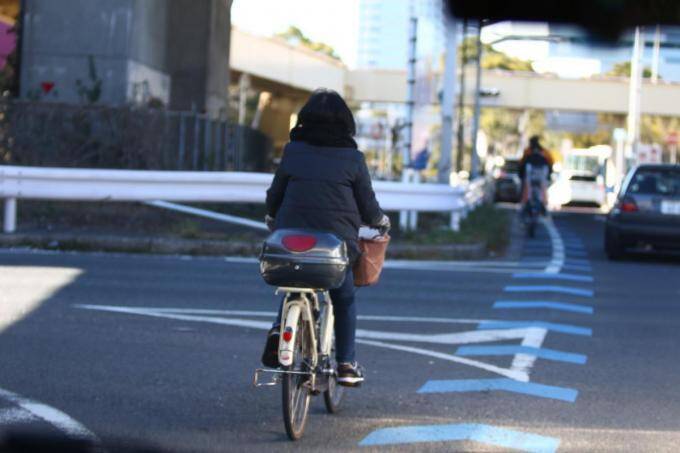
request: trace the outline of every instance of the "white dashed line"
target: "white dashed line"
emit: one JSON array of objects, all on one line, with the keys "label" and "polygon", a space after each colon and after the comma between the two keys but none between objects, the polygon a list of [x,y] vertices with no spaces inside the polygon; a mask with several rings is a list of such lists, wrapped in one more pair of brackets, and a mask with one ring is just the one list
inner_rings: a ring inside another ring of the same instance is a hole
[{"label": "white dashed line", "polygon": [[547,231],[551,241],[552,249],[552,256],[551,260],[544,270],[545,273],[556,274],[560,272],[565,262],[565,249],[563,240],[553,222],[551,218],[542,218],[541,220]]},{"label": "white dashed line", "polygon": [[90,431],[80,423],[63,412],[53,407],[21,396],[17,394],[4,389],[0,388],[0,397],[18,407],[5,409],[0,412],[0,424],[30,421],[37,419],[45,421],[61,431],[71,438],[87,440],[95,444],[100,444],[99,440],[95,434]]}]

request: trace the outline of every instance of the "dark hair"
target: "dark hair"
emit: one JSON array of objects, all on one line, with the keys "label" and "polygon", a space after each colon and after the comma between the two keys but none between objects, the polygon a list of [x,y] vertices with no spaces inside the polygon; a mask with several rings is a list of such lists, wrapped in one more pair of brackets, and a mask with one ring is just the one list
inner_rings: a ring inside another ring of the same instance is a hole
[{"label": "dark hair", "polygon": [[351,111],[343,99],[337,92],[327,89],[316,89],[299,112],[295,127],[290,132],[290,141],[302,141],[316,146],[345,147],[357,148],[357,145],[353,138],[356,132],[356,125]]},{"label": "dark hair", "polygon": [[542,147],[540,143],[540,136],[536,135],[534,135],[530,137],[529,144],[529,148],[533,151],[540,151]]}]

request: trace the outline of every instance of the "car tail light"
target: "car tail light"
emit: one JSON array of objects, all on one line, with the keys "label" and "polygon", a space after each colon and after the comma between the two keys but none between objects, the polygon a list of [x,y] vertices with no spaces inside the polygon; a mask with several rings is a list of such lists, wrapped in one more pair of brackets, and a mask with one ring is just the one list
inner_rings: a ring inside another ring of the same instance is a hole
[{"label": "car tail light", "polygon": [[627,198],[625,198],[620,201],[619,205],[619,209],[623,212],[631,213],[632,212],[636,212],[639,210],[637,205],[633,199]]},{"label": "car tail light", "polygon": [[283,245],[287,250],[295,252],[302,252],[307,251],[311,249],[317,244],[317,240],[314,236],[308,235],[291,235],[283,237],[282,242]]}]

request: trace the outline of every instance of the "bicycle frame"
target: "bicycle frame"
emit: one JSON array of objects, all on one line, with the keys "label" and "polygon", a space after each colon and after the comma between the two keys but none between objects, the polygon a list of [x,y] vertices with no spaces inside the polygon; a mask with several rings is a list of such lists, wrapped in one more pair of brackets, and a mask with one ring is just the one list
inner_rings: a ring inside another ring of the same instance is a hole
[{"label": "bicycle frame", "polygon": [[[301,316],[306,324],[310,333],[312,354],[309,366],[312,372],[291,371],[280,369],[257,369],[254,376],[254,385],[257,387],[277,384],[279,374],[303,374],[310,375],[311,389],[315,389],[317,372],[320,371],[324,374],[332,374],[335,370],[318,370],[318,366],[322,363],[322,358],[330,357],[332,345],[334,318],[331,299],[328,291],[321,291],[309,288],[295,288],[281,287],[277,289],[276,294],[285,293],[282,311],[281,333],[279,343],[279,364],[285,368],[293,363],[293,350],[297,333],[298,322]],[[274,377],[271,381],[264,383],[259,382],[260,373],[273,373]],[[285,332],[291,332],[287,342],[284,336]],[[319,322],[318,335],[316,326],[317,318]],[[319,294],[323,294],[323,301],[319,300]]]}]

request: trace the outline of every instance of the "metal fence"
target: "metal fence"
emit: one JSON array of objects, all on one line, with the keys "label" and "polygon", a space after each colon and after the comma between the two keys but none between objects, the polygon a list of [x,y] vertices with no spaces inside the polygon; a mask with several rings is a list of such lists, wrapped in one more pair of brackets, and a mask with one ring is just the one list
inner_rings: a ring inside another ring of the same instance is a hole
[{"label": "metal fence", "polygon": [[194,112],[180,112],[124,106],[118,107],[90,106],[22,101],[4,101],[0,107],[0,164],[57,167],[168,170],[219,171],[270,171],[272,166],[273,146],[269,137],[259,131],[243,126],[235,125]]}]

